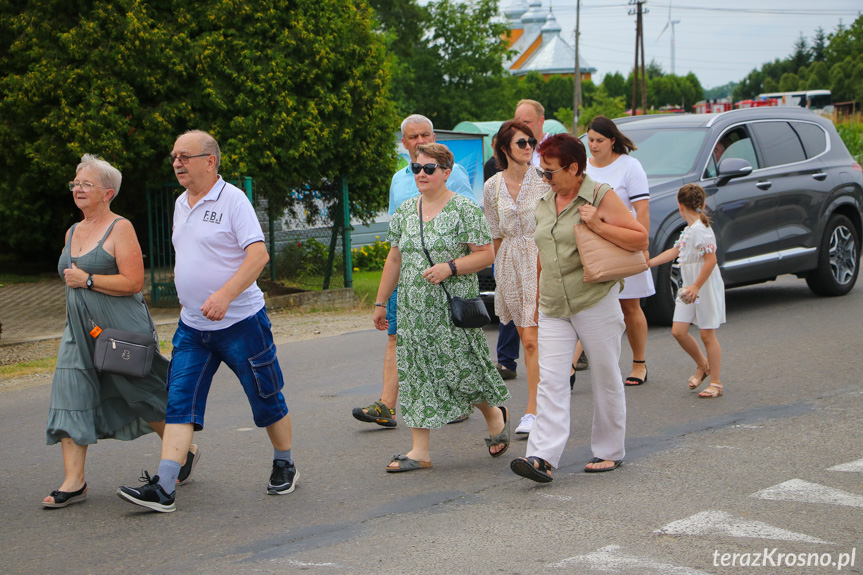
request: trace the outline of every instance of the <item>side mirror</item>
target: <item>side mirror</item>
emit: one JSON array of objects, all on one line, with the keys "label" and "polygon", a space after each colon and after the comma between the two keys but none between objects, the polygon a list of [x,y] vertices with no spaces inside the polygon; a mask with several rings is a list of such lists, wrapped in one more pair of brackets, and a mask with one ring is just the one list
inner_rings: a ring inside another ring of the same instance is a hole
[{"label": "side mirror", "polygon": [[728,158],[722,160],[718,167],[718,175],[716,183],[717,186],[722,186],[732,179],[749,175],[753,169],[750,163],[744,159],[736,158]]}]

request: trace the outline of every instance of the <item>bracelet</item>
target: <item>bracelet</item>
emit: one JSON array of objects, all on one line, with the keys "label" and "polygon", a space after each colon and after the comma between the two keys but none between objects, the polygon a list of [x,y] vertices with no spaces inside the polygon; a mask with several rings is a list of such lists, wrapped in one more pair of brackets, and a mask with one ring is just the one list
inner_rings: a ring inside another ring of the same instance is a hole
[{"label": "bracelet", "polygon": [[379,302],[375,302],[374,305],[376,307],[383,307],[387,304]]},{"label": "bracelet", "polygon": [[451,270],[453,276],[454,276],[458,275],[457,268],[454,260],[452,259],[448,261],[448,264]]}]

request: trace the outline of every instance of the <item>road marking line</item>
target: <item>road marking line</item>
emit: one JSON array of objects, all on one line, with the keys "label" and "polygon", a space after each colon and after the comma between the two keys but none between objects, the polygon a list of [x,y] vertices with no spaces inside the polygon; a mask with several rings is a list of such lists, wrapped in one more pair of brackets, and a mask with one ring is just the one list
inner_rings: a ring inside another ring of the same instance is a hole
[{"label": "road marking line", "polygon": [[570,496],[565,496],[549,494],[543,494],[543,497],[549,499],[563,501],[570,501],[574,498]]},{"label": "road marking line", "polygon": [[620,545],[610,545],[588,554],[571,557],[549,565],[553,568],[566,568],[576,565],[585,565],[595,570],[604,572],[619,573],[623,571],[643,573],[655,573],[663,575],[709,575],[709,572],[660,562],[653,559],[635,556],[622,553]]},{"label": "road marking line", "polygon": [[863,497],[837,489],[798,479],[793,479],[777,485],[767,488],[752,495],[752,497],[768,500],[826,504],[855,507],[863,507]]},{"label": "road marking line", "polygon": [[828,469],[828,471],[856,472],[863,472],[863,459],[861,459],[856,461],[843,464],[837,465]]},{"label": "road marking line", "polygon": [[807,535],[778,528],[762,522],[736,518],[727,512],[709,510],[695,514],[687,518],[670,523],[653,532],[671,535],[718,535],[779,540],[796,541],[811,543],[832,544],[832,543]]}]

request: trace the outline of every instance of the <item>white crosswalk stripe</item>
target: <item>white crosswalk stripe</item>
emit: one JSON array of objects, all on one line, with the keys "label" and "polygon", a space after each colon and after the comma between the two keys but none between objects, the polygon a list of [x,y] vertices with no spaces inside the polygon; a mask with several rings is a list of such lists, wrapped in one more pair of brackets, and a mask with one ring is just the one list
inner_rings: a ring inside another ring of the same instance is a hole
[{"label": "white crosswalk stripe", "polygon": [[760,499],[778,501],[787,501],[835,505],[855,507],[863,507],[863,497],[837,489],[799,479],[793,479],[757,492],[751,496]]},{"label": "white crosswalk stripe", "polygon": [[727,512],[710,510],[698,513],[687,518],[670,523],[654,532],[671,535],[704,535],[755,538],[825,544],[831,543],[805,534],[797,533],[776,527],[759,521],[737,518]]},{"label": "white crosswalk stripe", "polygon": [[863,458],[856,461],[838,465],[828,468],[828,471],[855,472],[863,473]]},{"label": "white crosswalk stripe", "polygon": [[626,554],[621,551],[622,547],[618,545],[610,545],[588,554],[571,557],[549,565],[552,568],[571,568],[575,566],[585,566],[600,572],[619,573],[623,572],[645,574],[654,573],[658,575],[709,575],[709,572],[681,566],[677,566],[657,561],[649,557],[642,557]]}]

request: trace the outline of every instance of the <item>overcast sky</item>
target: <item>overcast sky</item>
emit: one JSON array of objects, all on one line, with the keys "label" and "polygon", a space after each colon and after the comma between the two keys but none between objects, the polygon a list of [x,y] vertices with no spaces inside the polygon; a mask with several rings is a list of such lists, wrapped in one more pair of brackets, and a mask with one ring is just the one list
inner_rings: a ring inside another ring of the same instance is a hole
[{"label": "overcast sky", "polygon": [[[675,25],[675,73],[681,76],[693,71],[706,89],[742,80],[749,72],[767,62],[790,55],[800,33],[810,40],[820,25],[828,34],[835,31],[840,19],[846,26],[852,23],[863,8],[862,0],[724,0],[682,0],[678,2],[671,0],[671,18],[680,22]],[[626,77],[634,64],[635,26],[636,17],[627,13],[632,8],[626,0],[581,0],[581,55],[597,72],[594,80],[599,84],[603,75],[618,71]],[[644,17],[645,63],[655,59],[666,73],[671,73],[671,27],[657,39],[669,20],[669,1],[648,1],[644,7],[649,11]],[[568,42],[573,45],[577,0],[543,0],[543,8],[547,10],[550,4]],[[511,0],[499,0],[502,10],[510,5]]]}]

